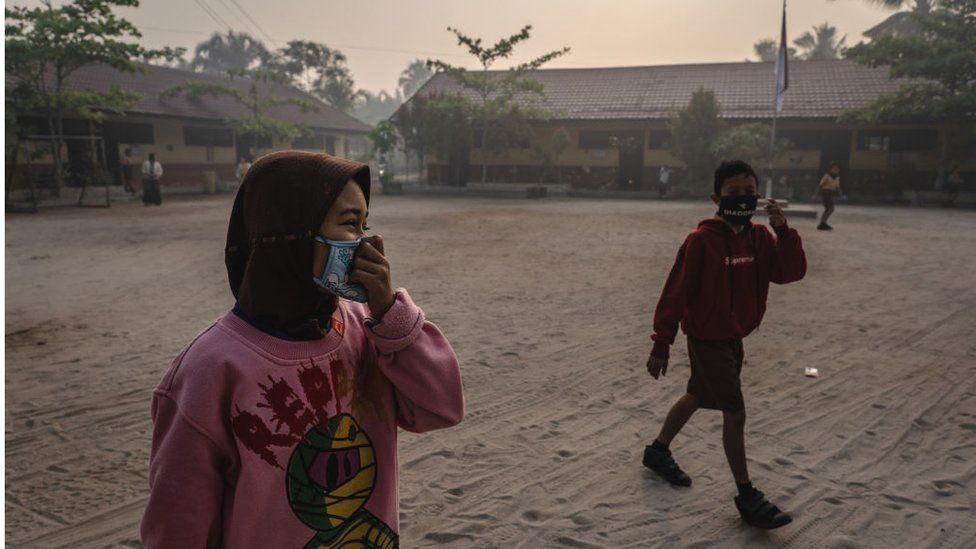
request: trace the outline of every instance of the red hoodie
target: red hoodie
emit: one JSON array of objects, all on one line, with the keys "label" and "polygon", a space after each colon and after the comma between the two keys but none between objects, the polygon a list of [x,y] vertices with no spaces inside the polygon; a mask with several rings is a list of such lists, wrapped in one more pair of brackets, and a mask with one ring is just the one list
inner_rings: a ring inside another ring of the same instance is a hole
[{"label": "red hoodie", "polygon": [[769,283],[784,284],[802,279],[806,271],[806,260],[797,231],[784,225],[776,229],[776,237],[763,225],[749,224],[737,235],[723,220],[707,219],[700,222],[697,229],[688,236],[679,250],[655,311],[652,356],[667,359],[669,347],[674,341],[679,323],[685,333],[704,340],[724,340],[741,339],[758,327],[765,312]]}]

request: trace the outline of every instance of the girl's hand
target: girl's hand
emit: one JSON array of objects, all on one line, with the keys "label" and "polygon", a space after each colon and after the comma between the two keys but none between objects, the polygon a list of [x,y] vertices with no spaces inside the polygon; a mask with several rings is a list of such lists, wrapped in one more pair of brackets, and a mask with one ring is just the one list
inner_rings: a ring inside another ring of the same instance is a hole
[{"label": "girl's hand", "polygon": [[774,199],[768,199],[765,209],[769,218],[770,223],[775,229],[786,224],[786,219],[780,207]]},{"label": "girl's hand", "polygon": [[395,297],[391,281],[389,264],[383,253],[384,249],[382,236],[375,235],[367,238],[357,249],[356,256],[353,263],[353,269],[349,276],[349,281],[359,283],[366,287],[368,304],[372,316],[378,320],[390,309],[395,301]]}]

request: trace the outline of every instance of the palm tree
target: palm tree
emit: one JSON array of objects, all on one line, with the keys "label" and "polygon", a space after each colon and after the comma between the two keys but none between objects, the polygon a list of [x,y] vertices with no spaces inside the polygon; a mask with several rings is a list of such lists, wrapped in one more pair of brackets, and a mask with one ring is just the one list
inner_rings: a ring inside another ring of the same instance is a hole
[{"label": "palm tree", "polygon": [[416,58],[408,67],[401,72],[397,85],[401,88],[404,98],[408,98],[429,80],[433,73],[427,66],[426,62]]},{"label": "palm tree", "polygon": [[800,59],[819,60],[838,59],[846,41],[846,35],[837,40],[836,36],[837,28],[826,22],[821,25],[814,26],[813,32],[808,31],[792,42],[801,50]]},{"label": "palm tree", "polygon": [[[754,45],[754,51],[760,62],[776,62],[779,52],[779,41],[771,38],[768,38],[757,41]],[[787,50],[789,59],[794,59],[798,56],[796,48],[787,46]]]},{"label": "palm tree", "polygon": [[905,7],[909,7],[909,11],[900,11],[893,14],[877,25],[866,31],[862,34],[874,39],[887,35],[905,36],[914,32],[918,29],[911,15],[926,15],[938,8],[939,0],[869,0],[870,2],[891,10],[899,10]]},{"label": "palm tree", "polygon": [[218,33],[214,33],[209,40],[200,43],[195,47],[194,57],[190,63],[194,70],[207,73],[226,75],[229,71],[253,68],[268,58],[269,53],[262,42],[244,32],[236,32],[231,30],[225,35]]}]

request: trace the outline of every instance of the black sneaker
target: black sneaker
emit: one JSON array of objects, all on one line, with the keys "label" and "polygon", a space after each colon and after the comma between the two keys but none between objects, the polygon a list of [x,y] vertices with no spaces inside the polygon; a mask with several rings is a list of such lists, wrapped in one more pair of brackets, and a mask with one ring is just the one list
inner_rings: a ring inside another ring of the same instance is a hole
[{"label": "black sneaker", "polygon": [[784,526],[792,522],[792,518],[766,499],[765,495],[760,490],[754,490],[750,496],[735,496],[734,502],[744,522],[750,525],[761,529],[770,530]]},{"label": "black sneaker", "polygon": [[644,466],[652,470],[672,485],[689,487],[692,482],[690,477],[682,471],[673,458],[669,450],[660,450],[656,449],[651,446],[646,446],[642,462]]},{"label": "black sneaker", "polygon": [[817,226],[817,230],[830,230],[833,229],[829,226],[823,223],[822,223]]}]

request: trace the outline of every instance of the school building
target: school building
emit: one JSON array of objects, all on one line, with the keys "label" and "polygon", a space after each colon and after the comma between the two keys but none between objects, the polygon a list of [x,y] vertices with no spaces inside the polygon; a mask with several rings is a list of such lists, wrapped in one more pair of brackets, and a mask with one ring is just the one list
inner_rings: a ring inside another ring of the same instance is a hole
[{"label": "school building", "polygon": [[[124,113],[107,112],[103,122],[95,123],[75,118],[65,119],[64,133],[68,138],[60,156],[66,164],[65,186],[79,186],[78,176],[94,155],[99,166],[105,165],[111,184],[121,185],[126,163],[131,165],[136,189],[141,186],[140,166],[152,151],[164,168],[163,191],[200,189],[204,172],[216,172],[218,180],[234,181],[237,162],[243,156],[255,157],[270,151],[291,148],[332,154],[345,157],[362,158],[370,152],[367,135],[371,127],[296,88],[275,84],[258,84],[258,97],[294,98],[313,104],[317,110],[303,111],[296,105],[285,104],[267,110],[267,117],[303,125],[311,131],[308,135],[293,140],[273,139],[249,141],[234,134],[225,120],[249,116],[246,107],[228,97],[207,95],[196,101],[184,96],[162,99],[164,90],[186,82],[206,82],[230,85],[249,94],[250,81],[144,64],[145,73],[126,74],[103,65],[85,67],[72,74],[69,81],[72,89],[108,91],[115,86],[140,93],[144,98]],[[50,144],[42,139],[32,139],[29,144],[32,153],[31,170],[35,176],[35,184],[42,192],[53,185],[53,161]],[[50,135],[46,119],[27,115],[18,118],[19,133],[36,136]],[[14,188],[24,188],[27,170],[23,148],[18,158]],[[8,133],[6,161],[9,169],[12,160],[11,150],[18,137]],[[103,162],[100,148],[103,143],[105,148]],[[101,139],[93,144],[92,136]],[[7,77],[8,87],[14,83]]]},{"label": "school building", "polygon": [[[552,118],[533,127],[531,140],[487,158],[488,181],[495,183],[555,183],[575,189],[650,190],[656,188],[660,166],[669,166],[676,191],[681,192],[683,163],[668,151],[669,119],[678,110],[688,105],[693,92],[702,87],[714,91],[721,108],[720,116],[730,124],[753,122],[771,123],[774,109],[774,72],[772,63],[743,62],[636,67],[538,70],[531,76],[543,85],[546,97],[542,105]],[[846,60],[789,62],[789,86],[777,123],[777,137],[789,139],[794,147],[774,159],[775,196],[795,198],[809,196],[830,162],[840,162],[845,190],[854,199],[900,199],[904,192],[932,190],[940,149],[939,136],[948,129],[934,123],[866,125],[837,122],[844,110],[865,106],[881,95],[898,89],[903,81],[890,79],[887,68],[871,68]],[[430,184],[463,185],[481,180],[482,155],[476,144],[467,154],[445,159],[429,153],[426,158]],[[447,74],[437,74],[416,94],[420,95],[465,93]],[[976,149],[963,164],[964,190],[976,190]],[[564,144],[558,154],[544,160],[538,153],[556,138]]]}]

